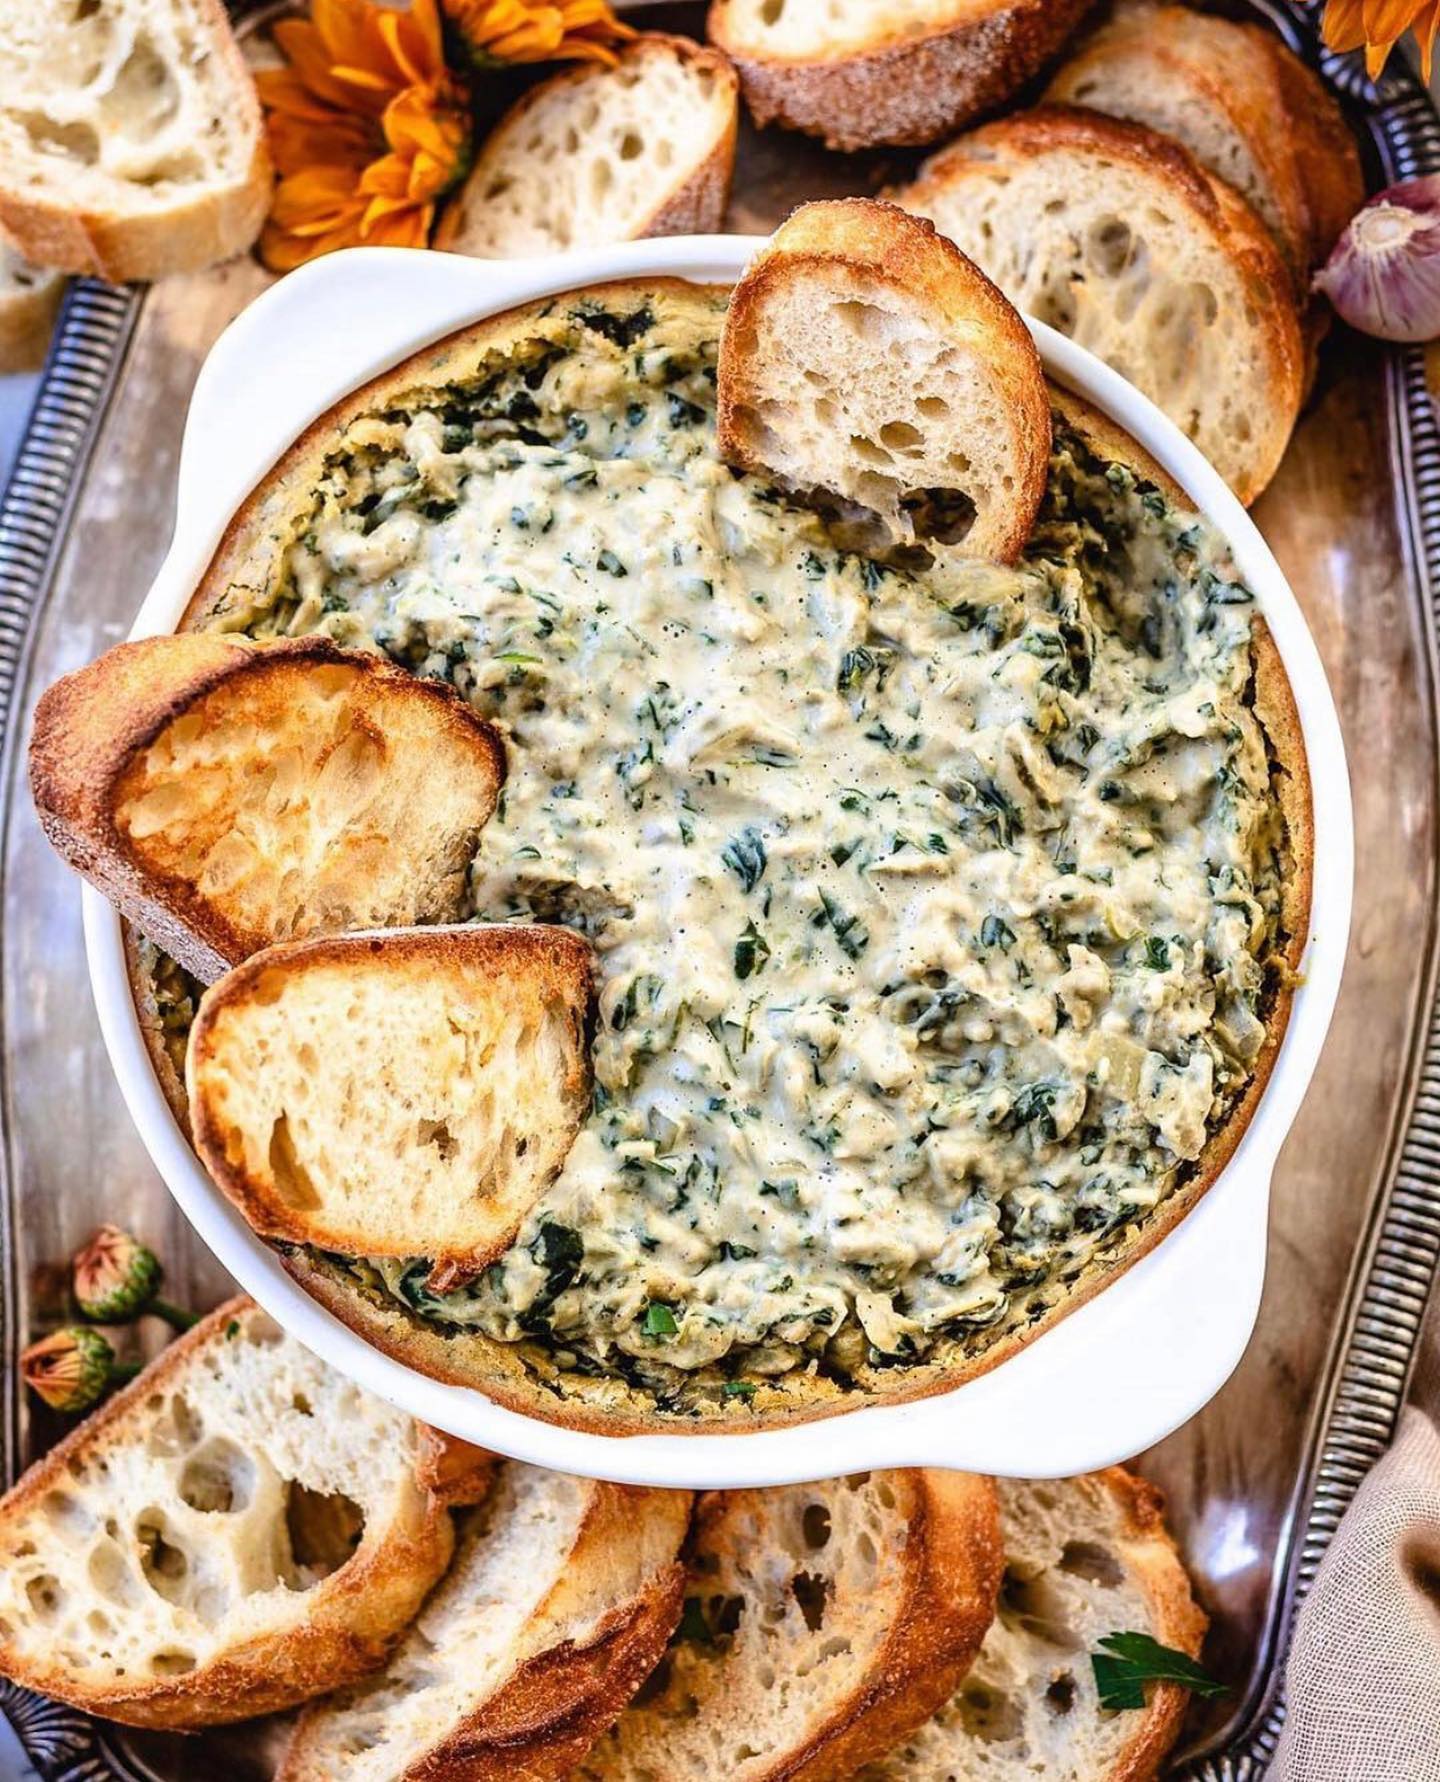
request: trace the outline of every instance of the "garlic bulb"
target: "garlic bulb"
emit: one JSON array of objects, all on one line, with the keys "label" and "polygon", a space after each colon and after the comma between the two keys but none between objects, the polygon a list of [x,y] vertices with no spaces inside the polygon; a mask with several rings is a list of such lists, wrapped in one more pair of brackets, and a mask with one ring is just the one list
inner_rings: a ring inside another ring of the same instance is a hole
[{"label": "garlic bulb", "polygon": [[1389,341],[1424,342],[1440,337],[1440,174],[1399,183],[1371,199],[1345,227],[1325,267],[1317,274],[1313,284],[1327,295],[1338,314],[1357,330]]}]

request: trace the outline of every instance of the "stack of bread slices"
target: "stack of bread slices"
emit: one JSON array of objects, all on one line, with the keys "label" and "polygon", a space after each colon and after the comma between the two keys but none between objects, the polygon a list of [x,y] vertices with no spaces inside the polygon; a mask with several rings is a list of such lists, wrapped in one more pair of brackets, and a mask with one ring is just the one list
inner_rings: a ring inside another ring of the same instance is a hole
[{"label": "stack of bread slices", "polygon": [[1102,1712],[1089,1656],[1111,1632],[1138,1632],[1194,1656],[1206,1629],[1153,1491],[1124,1470],[1037,1485],[918,1470],[878,1471],[823,1483],[701,1494],[592,1483],[490,1456],[421,1426],[340,1378],[242,1298],[215,1310],[32,1469],[0,1504],[0,1675],[102,1716],[144,1727],[193,1730],[298,1707],[276,1782],[602,1782],[864,1777],[870,1782],[979,1774],[1071,1780],[1153,1777],[1177,1733],[1186,1697],[1174,1684],[1153,1684],[1141,1710]]},{"label": "stack of bread slices", "polygon": [[[902,6],[855,0],[810,7],[795,0],[712,0],[708,34],[734,61],[755,120],[810,132],[841,148],[946,142],[891,198],[932,220],[1025,311],[1081,342],[1139,386],[1190,436],[1246,504],[1256,499],[1275,473],[1314,373],[1314,352],[1326,318],[1309,303],[1310,279],[1365,196],[1356,145],[1338,107],[1315,74],[1268,28],[1157,0],[1119,0],[1077,44],[1073,37],[1097,11],[1087,0],[910,0]],[[953,136],[1023,97],[1042,101]]]},{"label": "stack of bread slices", "polygon": [[[1309,386],[1325,314],[1310,305],[1310,278],[1365,195],[1353,136],[1320,80],[1269,29],[1159,0],[1124,0],[1098,12],[1092,0],[711,0],[707,46],[658,32],[632,35],[614,60],[568,67],[528,90],[484,141],[472,172],[441,213],[436,245],[480,257],[531,256],[635,238],[722,229],[735,160],[740,93],[758,122],[805,131],[840,149],[947,142],[892,197],[935,221],[1022,309],[1077,339],[1134,381],[1192,438],[1247,504],[1273,477]],[[96,272],[120,280],[200,267],[250,245],[264,216],[271,179],[255,97],[218,0],[93,0],[64,28],[59,7],[38,31],[0,23],[0,65],[14,66],[0,108],[0,370],[32,363],[59,293],[55,272]],[[1035,95],[1048,74],[1040,105],[994,115]]]}]

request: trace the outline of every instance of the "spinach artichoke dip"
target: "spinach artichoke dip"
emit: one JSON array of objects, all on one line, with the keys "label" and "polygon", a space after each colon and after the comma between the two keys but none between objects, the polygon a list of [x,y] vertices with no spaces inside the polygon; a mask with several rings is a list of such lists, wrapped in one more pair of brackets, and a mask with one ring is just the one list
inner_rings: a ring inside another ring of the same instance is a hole
[{"label": "spinach artichoke dip", "polygon": [[922,568],[886,567],[839,548],[824,519],[716,459],[712,420],[723,293],[669,285],[559,298],[503,330],[460,382],[425,385],[348,423],[328,451],[266,588],[237,590],[205,619],[262,638],[321,632],[451,682],[507,739],[509,777],[472,869],[476,919],[569,924],[594,943],[600,992],[593,1043],[594,1105],[564,1167],[503,1258],[453,1293],[432,1294],[422,1231],[412,1260],[327,1259],[372,1303],[402,1306],[431,1329],[518,1347],[533,1378],[618,1378],[669,1411],[744,1410],[774,1382],[810,1378],[845,1391],[892,1370],[964,1362],[1057,1303],[1092,1265],[1124,1253],[1167,1200],[1206,1170],[1205,1153],[1251,1086],[1285,979],[1284,881],[1293,864],[1273,745],[1255,711],[1254,605],[1206,527],[1058,417],[1047,498],[1024,561],[1010,570],[946,555]]}]

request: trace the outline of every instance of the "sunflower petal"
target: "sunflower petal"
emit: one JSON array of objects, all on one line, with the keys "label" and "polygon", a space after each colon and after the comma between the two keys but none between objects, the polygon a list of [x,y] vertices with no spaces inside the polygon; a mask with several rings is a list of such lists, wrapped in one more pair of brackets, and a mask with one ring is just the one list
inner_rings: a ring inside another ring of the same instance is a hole
[{"label": "sunflower petal", "polygon": [[1363,0],[1328,0],[1323,20],[1323,40],[1330,49],[1344,53],[1363,47],[1366,40],[1365,33]]}]

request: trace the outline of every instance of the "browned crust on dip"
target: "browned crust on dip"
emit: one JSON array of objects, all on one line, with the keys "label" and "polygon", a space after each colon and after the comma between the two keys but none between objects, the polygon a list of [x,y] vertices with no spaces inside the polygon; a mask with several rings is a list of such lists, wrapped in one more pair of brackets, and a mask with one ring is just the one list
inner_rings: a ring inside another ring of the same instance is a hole
[{"label": "browned crust on dip", "polygon": [[[1179,1186],[1142,1223],[1119,1232],[1068,1284],[1055,1278],[1030,1291],[1010,1316],[991,1331],[941,1341],[929,1361],[887,1368],[864,1365],[842,1382],[812,1367],[760,1383],[748,1400],[723,1399],[679,1413],[658,1408],[655,1393],[633,1387],[617,1375],[593,1376],[563,1369],[540,1346],[501,1344],[472,1330],[450,1330],[428,1323],[397,1302],[366,1292],[333,1260],[299,1249],[281,1252],[285,1268],[320,1302],[385,1353],[434,1378],[478,1389],[504,1407],[572,1428],[606,1434],[745,1432],[800,1422],[877,1402],[898,1403],[948,1391],[1000,1364],[1094,1295],[1171,1233],[1198,1202],[1234,1152],[1263,1094],[1285,1031],[1298,968],[1308,935],[1313,846],[1310,786],[1299,721],[1282,663],[1262,620],[1254,631],[1254,709],[1269,742],[1275,794],[1289,834],[1279,932],[1273,956],[1265,1039],[1244,1092]],[[457,378],[477,362],[492,328],[515,326],[523,310],[431,347],[349,398],[312,426],[241,509],[185,616],[185,625],[238,623],[243,603],[227,593],[232,581],[256,588],[278,557],[283,504],[349,425],[376,401],[420,384]],[[1102,458],[1125,463],[1187,509],[1192,506],[1175,484],[1130,437],[1076,396],[1052,390],[1058,413]],[[173,1095],[174,1077],[152,1019],[145,1030],[162,1081]],[[593,292],[597,298],[661,286],[675,281],[632,281]]]}]

